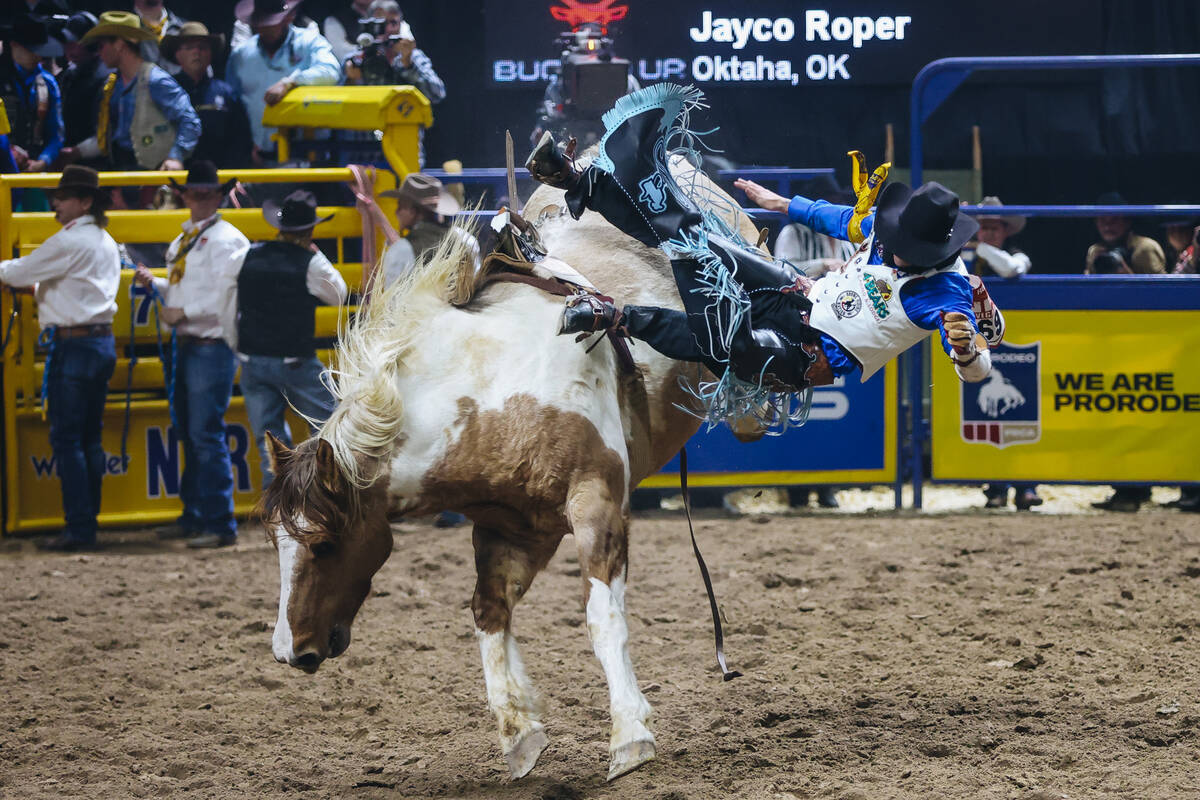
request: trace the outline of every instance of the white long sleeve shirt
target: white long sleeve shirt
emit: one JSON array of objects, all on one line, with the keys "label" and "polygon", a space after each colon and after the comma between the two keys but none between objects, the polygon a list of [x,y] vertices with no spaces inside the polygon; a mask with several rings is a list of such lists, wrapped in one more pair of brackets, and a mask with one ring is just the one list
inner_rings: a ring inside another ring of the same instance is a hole
[{"label": "white long sleeve shirt", "polygon": [[1000,277],[1009,278],[1018,277],[1027,273],[1031,266],[1031,260],[1024,252],[1011,253],[986,243],[980,243],[976,248],[977,257],[982,258]]},{"label": "white long sleeve shirt", "polygon": [[[175,326],[178,333],[204,338],[223,338],[225,333],[222,321],[230,312],[230,305],[236,312],[236,284],[237,276],[250,245],[248,239],[233,225],[221,219],[219,214],[199,222],[185,221],[182,226],[185,234],[200,228],[204,229],[195,243],[186,254],[184,274],[177,283],[171,284],[168,279],[158,278],[154,280],[155,287],[163,297],[165,306],[182,312],[184,318]],[[183,233],[170,244],[166,254],[166,262],[169,267],[179,251],[184,239]]]},{"label": "white long sleeve shirt", "polygon": [[69,326],[110,324],[117,310],[116,297],[119,289],[121,266],[117,244],[107,232],[97,225],[89,213],[71,221],[27,256],[0,262],[0,282],[18,287],[36,286],[35,294],[41,326]]}]

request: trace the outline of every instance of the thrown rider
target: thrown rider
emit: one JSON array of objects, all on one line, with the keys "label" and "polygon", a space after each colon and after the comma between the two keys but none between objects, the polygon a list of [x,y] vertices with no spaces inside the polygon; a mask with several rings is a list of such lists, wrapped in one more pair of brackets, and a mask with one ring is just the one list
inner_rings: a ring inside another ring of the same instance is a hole
[{"label": "thrown rider", "polygon": [[883,189],[873,214],[869,207],[882,182],[880,174],[864,180],[856,208],[798,198],[788,201],[746,181],[741,185],[752,199],[788,212],[792,219],[833,237],[862,242],[853,258],[843,267],[811,282],[789,263],[773,259],[718,222],[671,176],[668,142],[686,131],[687,113],[700,103],[698,90],[659,83],[621,99],[605,117],[607,131],[591,164],[580,170],[573,161],[573,142],[561,149],[547,133],[525,163],[535,180],[566,190],[566,205],[576,219],[589,208],[645,245],[660,248],[668,254],[685,311],[649,306],[621,306],[592,293],[569,298],[559,334],[613,330],[643,341],[670,358],[703,363],[716,375],[776,392],[798,392],[859,370],[864,382],[890,360],[937,330],[961,380],[978,383],[988,375],[991,364],[987,340],[979,334],[974,305],[995,320],[995,345],[1004,329],[999,314],[980,284],[974,291],[959,253],[978,228],[976,220],[959,213],[959,197],[934,181],[915,190],[896,182]]}]

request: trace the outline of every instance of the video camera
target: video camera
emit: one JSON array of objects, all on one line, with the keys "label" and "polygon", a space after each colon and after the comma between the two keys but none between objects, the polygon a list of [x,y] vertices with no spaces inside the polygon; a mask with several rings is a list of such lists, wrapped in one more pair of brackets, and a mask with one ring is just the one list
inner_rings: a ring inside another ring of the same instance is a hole
[{"label": "video camera", "polygon": [[361,31],[356,39],[358,49],[347,60],[362,72],[362,82],[367,85],[385,85],[392,82],[392,74],[390,50],[395,42],[405,37],[406,24],[402,23],[401,34],[388,35],[386,31],[388,20],[382,17],[366,17],[358,20]]},{"label": "video camera", "polygon": [[1092,269],[1092,274],[1123,274],[1129,271],[1127,267],[1129,260],[1124,249],[1119,247],[1109,247],[1098,253],[1093,260]]},{"label": "video camera", "polygon": [[628,91],[629,60],[613,57],[613,40],[604,35],[598,25],[586,23],[576,30],[562,34],[555,40],[562,48],[560,74],[564,117],[589,119],[598,118]]}]

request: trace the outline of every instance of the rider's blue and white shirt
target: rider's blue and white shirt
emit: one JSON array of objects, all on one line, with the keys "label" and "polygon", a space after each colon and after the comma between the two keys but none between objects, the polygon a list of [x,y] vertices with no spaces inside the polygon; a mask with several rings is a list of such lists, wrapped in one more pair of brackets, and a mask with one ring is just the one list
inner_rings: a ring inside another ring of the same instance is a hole
[{"label": "rider's blue and white shirt", "polygon": [[[948,311],[964,313],[975,327],[976,322],[973,310],[972,291],[967,277],[952,271],[942,271],[903,282],[899,293],[903,311],[916,326],[925,330],[940,331],[943,349],[949,354],[951,349],[946,337],[941,316]],[[788,214],[790,220],[837,239],[849,240],[848,226],[853,213],[852,207],[796,196],[789,203]],[[824,331],[821,338],[824,352],[835,375],[848,375],[861,367],[840,342]],[[865,262],[874,265],[882,264],[882,246],[877,242]],[[874,213],[864,219],[861,225],[862,234],[869,238],[873,230]]]}]

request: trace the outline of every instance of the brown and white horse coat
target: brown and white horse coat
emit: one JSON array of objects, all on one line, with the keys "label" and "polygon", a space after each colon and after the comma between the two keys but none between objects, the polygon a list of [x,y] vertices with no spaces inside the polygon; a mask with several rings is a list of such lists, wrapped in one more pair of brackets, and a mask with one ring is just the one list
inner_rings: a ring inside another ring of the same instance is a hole
[{"label": "brown and white horse coat", "polygon": [[[623,374],[607,342],[589,352],[570,337],[555,336],[563,302],[526,285],[496,282],[471,298],[479,280],[452,236],[434,257],[373,298],[339,345],[336,391],[340,405],[318,435],[290,451],[273,441],[276,478],[261,504],[279,551],[282,593],[272,647],[277,660],[311,671],[349,646],[351,624],[376,572],[391,552],[388,514],[424,514],[447,508],[463,511],[472,521],[477,580],[472,606],[490,706],[499,723],[500,743],[514,778],[530,771],[547,742],[536,693],[527,675],[511,627],[511,612],[569,532],[575,535],[581,569],[588,632],[610,687],[610,779],[654,758],[654,738],[647,725],[651,709],[637,685],[629,654],[625,610],[630,488],[664,465],[698,427],[698,421],[674,406],[688,401],[678,382],[682,374],[696,376],[696,366],[673,362],[644,346],[633,349],[639,372]],[[527,212],[547,211],[539,231],[551,254],[573,266],[618,301],[680,307],[666,256],[623,236],[590,211],[578,222],[561,213],[562,193],[543,187],[531,199]],[[752,240],[753,228],[743,216],[735,220]]]}]

